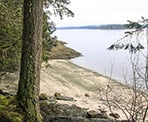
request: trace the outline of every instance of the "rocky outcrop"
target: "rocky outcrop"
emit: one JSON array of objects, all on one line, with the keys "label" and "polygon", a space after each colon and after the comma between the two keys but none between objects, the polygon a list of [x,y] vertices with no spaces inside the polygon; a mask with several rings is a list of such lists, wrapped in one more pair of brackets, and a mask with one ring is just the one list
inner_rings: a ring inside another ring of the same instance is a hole
[{"label": "rocky outcrop", "polygon": [[87,119],[83,117],[49,117],[45,120],[43,121],[46,122],[115,122],[117,121],[106,119],[100,119],[102,118],[98,119]]},{"label": "rocky outcrop", "polygon": [[[74,98],[65,96],[62,96],[59,92],[57,95],[57,92],[54,96],[48,97],[46,96],[48,95],[42,94],[40,96],[40,103],[41,113],[43,117],[43,122],[118,122],[114,120],[109,118],[106,112],[102,111],[104,112],[98,111],[93,111],[95,110],[88,111],[88,109],[79,107],[73,104],[74,105],[60,104],[59,105],[58,100],[70,101],[74,100]],[[48,99],[45,99],[46,98]]]},{"label": "rocky outcrop", "polygon": [[[73,98],[71,97],[63,96],[60,94],[55,95],[53,96],[49,96],[43,93],[41,93],[39,98],[40,98],[39,102],[40,102],[41,113],[43,118],[43,122],[131,122],[133,121],[125,120],[116,120],[121,116],[117,113],[110,113],[109,115],[115,118],[113,119],[112,119],[108,116],[107,111],[101,109],[97,111],[91,110],[87,110],[89,109],[79,107],[74,104],[73,105],[63,104],[59,104],[58,101],[57,97],[63,97],[67,99],[61,99],[65,101],[66,101]],[[6,92],[4,92],[1,90],[0,89],[0,94],[1,96],[0,101],[1,99],[1,104],[0,104],[3,109],[3,111],[0,111],[0,122],[7,122],[11,121],[16,122],[22,122],[22,120],[23,116],[15,111],[11,111],[15,108],[15,104],[7,109],[8,105],[8,103],[15,103],[14,98],[14,96]],[[9,102],[7,101],[5,100],[9,100]],[[6,109],[4,109],[5,106]]]},{"label": "rocky outcrop", "polygon": [[66,104],[59,104],[55,102],[50,103],[50,102],[43,100],[41,102],[40,100],[41,113],[43,117],[43,122],[115,122],[115,120],[113,120],[109,119],[107,115],[103,115],[103,113],[99,113],[95,112],[92,114],[92,112],[88,112],[85,108],[81,108],[75,105],[70,106]]},{"label": "rocky outcrop", "polygon": [[108,115],[105,113],[97,112],[93,110],[91,110],[87,112],[87,116],[85,117],[90,118],[101,118],[108,119]]}]

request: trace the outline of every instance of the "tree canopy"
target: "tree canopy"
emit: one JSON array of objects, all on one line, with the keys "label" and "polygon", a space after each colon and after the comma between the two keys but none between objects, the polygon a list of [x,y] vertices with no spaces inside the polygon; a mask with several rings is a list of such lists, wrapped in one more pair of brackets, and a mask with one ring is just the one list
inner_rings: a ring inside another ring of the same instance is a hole
[{"label": "tree canopy", "polygon": [[[22,14],[23,0],[0,0],[0,72],[12,72],[16,70],[18,70],[20,63],[21,46],[22,34],[22,20],[23,16]],[[64,15],[69,16],[74,16],[73,12],[67,8],[67,5],[71,4],[69,0],[44,0],[44,9],[43,36],[43,60],[47,60],[49,59],[48,52],[55,44],[54,40],[51,36],[51,35],[55,30],[55,26],[54,22],[50,19],[50,16],[54,16],[52,15],[58,16],[62,19]]]},{"label": "tree canopy", "polygon": [[18,63],[20,55],[21,38],[22,28],[22,3],[21,1],[11,0],[12,1],[1,0],[0,3],[0,70],[3,71],[11,71],[17,68],[16,67],[16,66]]}]

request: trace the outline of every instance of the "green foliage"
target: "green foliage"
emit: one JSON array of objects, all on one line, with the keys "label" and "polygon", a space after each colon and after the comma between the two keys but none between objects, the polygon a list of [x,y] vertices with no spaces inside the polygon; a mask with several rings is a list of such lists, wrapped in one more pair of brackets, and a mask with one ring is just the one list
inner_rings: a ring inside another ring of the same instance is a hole
[{"label": "green foliage", "polygon": [[1,112],[0,111],[0,116],[3,120],[1,121],[7,122],[5,121],[10,122],[22,122],[23,118],[21,114],[20,116],[20,114],[16,112],[11,112],[6,110]]},{"label": "green foliage", "polygon": [[1,121],[14,122],[22,122],[22,119],[24,117],[15,110],[16,108],[16,104],[15,106],[16,101],[15,103],[16,99],[15,96],[8,96],[0,95],[0,119]]},{"label": "green foliage", "polygon": [[55,15],[56,16],[60,16],[61,20],[65,14],[67,16],[69,17],[73,17],[74,15],[74,14],[71,10],[67,8],[67,4],[68,6],[70,4],[70,0],[44,0],[44,4],[46,8],[50,8],[51,7],[52,9],[51,11],[51,8],[49,12],[48,10],[48,12]]},{"label": "green foliage", "polygon": [[53,48],[51,47],[55,45],[55,41],[54,40],[50,35],[51,34],[56,30],[55,27],[55,26],[54,22],[50,21],[51,22],[46,21],[49,19],[47,13],[44,12],[44,16],[43,27],[43,50],[46,51],[50,51],[51,48]]},{"label": "green foliage", "polygon": [[74,14],[71,10],[69,10],[66,6],[70,4],[70,0],[44,0],[44,6],[46,10],[44,13],[44,18],[43,33],[43,59],[44,61],[48,61],[50,58],[48,54],[49,54],[48,50],[49,52],[53,46],[56,46],[56,39],[51,37],[50,35],[55,31],[55,25],[53,21],[52,22],[49,16],[55,15],[56,16],[60,16],[61,20],[62,19],[64,15],[69,16],[67,17],[72,16],[73,18]]},{"label": "green foliage", "polygon": [[[21,50],[22,38],[22,24],[23,14],[22,10],[23,4],[23,0],[0,0],[0,72],[3,71],[14,72],[12,71],[18,70],[20,63]],[[44,7],[45,9],[44,14],[44,18],[43,25],[44,23],[43,30],[43,60],[47,60],[51,57],[48,56],[48,50],[49,52],[51,48],[56,45],[55,39],[53,38],[51,38],[51,34],[55,31],[55,25],[53,21],[52,22],[49,16],[54,15],[59,15],[62,19],[63,15],[72,16],[74,15],[71,10],[69,10],[66,6],[71,3],[70,2],[69,0],[44,0]]]},{"label": "green foliage", "polygon": [[22,9],[21,11],[22,6],[22,2],[20,1],[13,0],[9,1],[5,0],[1,0],[0,3],[0,70],[4,70],[9,71],[16,69],[16,65],[18,64],[20,55],[21,39],[22,21]]},{"label": "green foliage", "polygon": [[[15,106],[14,105],[13,103],[15,103],[15,96],[8,96],[0,95],[0,102],[1,100],[0,105],[0,112],[4,110],[8,109],[10,110],[11,109]],[[8,107],[9,105],[9,108]]]},{"label": "green foliage", "polygon": [[55,26],[54,22],[50,21],[50,22],[46,20],[49,20],[49,18],[47,14],[47,13],[44,12],[43,17],[44,21],[43,19],[43,61],[45,61],[49,60],[48,51],[50,51],[51,48],[55,45],[55,41],[52,39],[50,35],[55,31]]}]

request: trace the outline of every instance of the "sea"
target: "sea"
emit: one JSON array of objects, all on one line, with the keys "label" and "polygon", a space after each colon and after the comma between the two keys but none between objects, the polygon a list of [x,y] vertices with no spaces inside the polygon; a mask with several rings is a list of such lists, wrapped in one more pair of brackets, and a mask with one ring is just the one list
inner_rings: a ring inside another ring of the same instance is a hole
[{"label": "sea", "polygon": [[[103,75],[119,81],[124,83],[128,81],[130,83],[133,79],[133,69],[135,65],[137,65],[140,71],[144,69],[145,65],[145,50],[135,54],[130,53],[128,50],[108,50],[107,48],[111,46],[113,44],[118,42],[122,43],[122,40],[125,44],[126,42],[131,43],[132,39],[136,40],[136,41],[141,39],[143,42],[144,38],[140,36],[140,38],[136,36],[132,38],[122,38],[125,36],[125,32],[127,32],[127,30],[99,30],[79,29],[75,29],[73,30],[56,30],[54,34],[54,35],[58,37],[58,39],[67,43],[66,46],[67,46],[79,52],[83,55],[77,58],[71,59],[71,62],[78,65]],[[145,41],[143,45],[146,45]]]}]

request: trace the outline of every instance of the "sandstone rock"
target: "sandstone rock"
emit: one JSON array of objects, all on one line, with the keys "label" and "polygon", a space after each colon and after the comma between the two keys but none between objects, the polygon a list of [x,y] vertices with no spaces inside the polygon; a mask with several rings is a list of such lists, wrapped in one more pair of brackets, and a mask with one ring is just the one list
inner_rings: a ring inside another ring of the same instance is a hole
[{"label": "sandstone rock", "polygon": [[[74,104],[70,106],[71,105],[63,104],[54,103],[48,104],[47,102],[43,103],[44,100],[43,100],[40,105],[42,117],[43,117],[43,122],[119,122],[121,121],[112,120],[108,118],[106,114],[102,114],[94,111],[91,111],[87,112],[85,108],[83,108],[79,107]],[[88,117],[88,115],[91,115],[91,117]],[[92,116],[95,117],[97,118],[92,118]],[[48,101],[47,99],[46,101]]]},{"label": "sandstone rock", "polygon": [[62,96],[61,93],[57,92],[53,95],[56,97],[58,97]]},{"label": "sandstone rock", "polygon": [[98,107],[99,107],[98,111],[99,109],[100,113],[107,113],[107,112],[103,107],[102,109],[99,105]]},{"label": "sandstone rock", "polygon": [[118,121],[114,121],[107,119],[89,119],[81,117],[56,117],[58,116],[54,117],[52,116],[53,117],[49,116],[43,121],[46,122],[116,122]]},{"label": "sandstone rock", "polygon": [[87,112],[87,117],[90,118],[106,118],[107,119],[108,118],[107,114],[103,113],[100,113],[93,110]]},{"label": "sandstone rock", "polygon": [[49,96],[47,94],[43,93],[42,92],[39,96],[39,100],[48,100],[49,98]]},{"label": "sandstone rock", "polygon": [[54,96],[50,96],[48,100],[52,102],[52,101],[56,101],[55,97]]},{"label": "sandstone rock", "polygon": [[108,115],[116,119],[120,118],[120,115],[117,113],[111,113]]},{"label": "sandstone rock", "polygon": [[62,97],[61,93],[56,92],[54,95],[55,99],[59,100],[70,101],[74,101],[74,98],[73,97],[63,96]]}]

